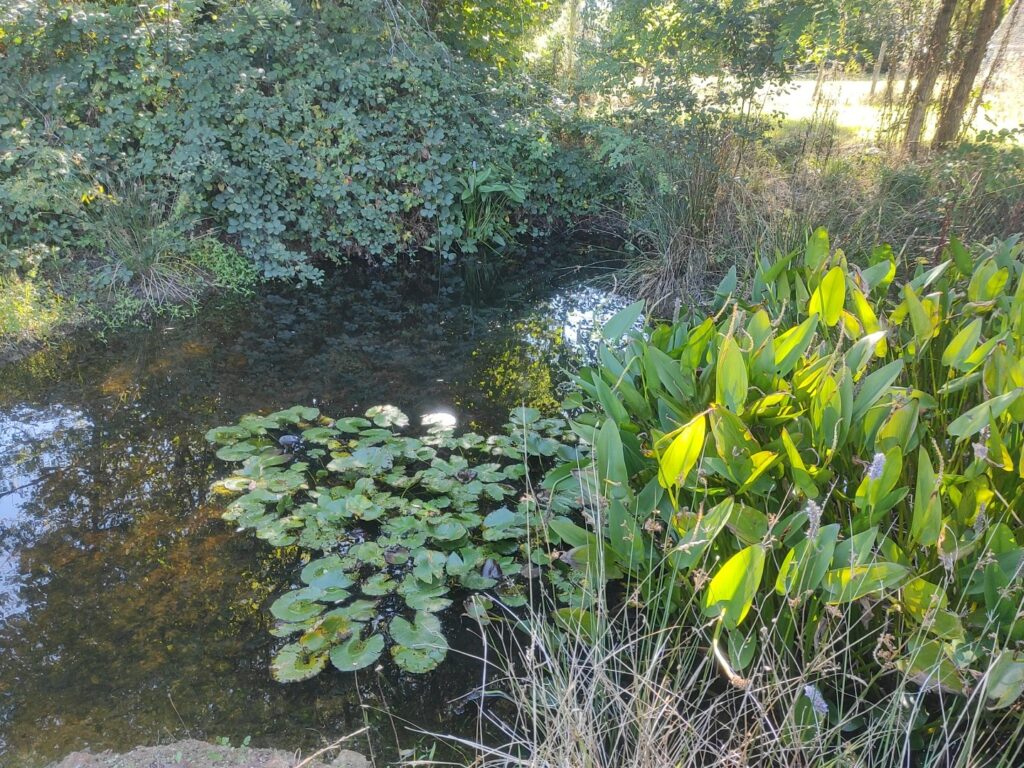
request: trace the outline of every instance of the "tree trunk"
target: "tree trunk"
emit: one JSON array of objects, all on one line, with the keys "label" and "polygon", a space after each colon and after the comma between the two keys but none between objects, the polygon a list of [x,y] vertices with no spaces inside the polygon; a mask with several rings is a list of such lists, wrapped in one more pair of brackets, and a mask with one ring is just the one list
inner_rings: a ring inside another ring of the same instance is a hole
[{"label": "tree trunk", "polygon": [[979,72],[991,39],[1001,19],[1003,10],[1003,0],[985,0],[973,39],[965,56],[955,84],[940,114],[932,144],[932,148],[939,148],[954,142],[959,135],[975,80]]},{"label": "tree trunk", "polygon": [[911,97],[911,103],[903,145],[912,155],[916,155],[920,142],[928,107],[931,101],[933,90],[941,69],[953,17],[957,4],[957,0],[942,0],[921,63],[918,82]]},{"label": "tree trunk", "polygon": [[878,56],[875,61],[874,64],[869,95],[869,100],[874,98],[886,51],[888,41],[884,40],[881,43]]}]

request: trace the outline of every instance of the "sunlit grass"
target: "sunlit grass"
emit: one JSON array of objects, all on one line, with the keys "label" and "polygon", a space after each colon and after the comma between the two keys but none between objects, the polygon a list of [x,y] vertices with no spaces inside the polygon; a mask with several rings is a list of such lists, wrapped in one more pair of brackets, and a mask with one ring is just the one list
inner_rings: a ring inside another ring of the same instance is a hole
[{"label": "sunlit grass", "polygon": [[[886,86],[884,78],[877,85],[874,99],[870,97],[871,78],[844,77],[824,80],[818,99],[814,99],[816,79],[797,79],[782,92],[768,99],[764,110],[781,112],[785,121],[803,121],[813,119],[823,107],[834,111],[836,128],[849,131],[860,140],[871,141],[879,139],[879,131],[887,120],[882,96]],[[989,91],[980,106],[971,127],[975,130],[996,130],[1017,128],[1024,123],[1024,85],[1016,81],[999,80]],[[904,81],[900,79],[894,82],[893,93],[898,97],[903,91]],[[934,122],[934,114],[925,129],[926,135],[930,135]]]},{"label": "sunlit grass", "polygon": [[33,280],[14,276],[0,276],[0,355],[19,346],[46,338],[60,324],[69,319],[70,309],[67,303],[49,289]]}]

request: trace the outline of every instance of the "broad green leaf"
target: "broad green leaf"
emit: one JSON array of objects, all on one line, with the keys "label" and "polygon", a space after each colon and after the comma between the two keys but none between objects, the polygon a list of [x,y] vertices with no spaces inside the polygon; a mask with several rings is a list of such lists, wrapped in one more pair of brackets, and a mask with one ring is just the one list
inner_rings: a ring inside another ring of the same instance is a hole
[{"label": "broad green leaf", "polygon": [[827,601],[832,604],[851,602],[860,598],[898,585],[907,576],[908,568],[898,563],[880,562],[873,564],[839,568],[827,572],[824,579],[824,588],[827,594]]},{"label": "broad green leaf", "polygon": [[859,386],[853,405],[853,419],[855,423],[861,420],[870,408],[893,383],[903,370],[904,364],[903,359],[897,359],[887,364],[865,377]]},{"label": "broad green leaf", "polygon": [[606,419],[598,433],[595,447],[598,476],[601,482],[600,492],[604,495],[619,497],[625,496],[629,492],[628,477],[624,456],[622,440],[617,424],[611,419]]},{"label": "broad green leaf", "polygon": [[790,373],[813,339],[817,329],[818,315],[813,315],[799,325],[788,330],[779,336],[775,341],[775,357],[776,371],[779,376],[785,376]]},{"label": "broad green leaf", "polygon": [[740,413],[747,397],[748,378],[745,360],[734,338],[730,335],[725,338],[720,347],[716,368],[716,400],[735,413]]},{"label": "broad green leaf", "polygon": [[632,328],[643,312],[645,305],[645,301],[641,300],[631,304],[618,312],[604,324],[601,330],[602,337],[609,341],[617,341]]},{"label": "broad green leaf", "polygon": [[975,319],[966,326],[950,341],[942,355],[942,365],[964,371],[963,364],[975,349],[980,338],[982,327],[982,320],[980,317]]},{"label": "broad green leaf", "polygon": [[840,526],[836,523],[822,528],[815,538],[806,538],[798,543],[785,557],[779,571],[776,583],[776,591],[780,594],[788,596],[798,596],[816,589],[826,575],[834,553]]},{"label": "broad green leaf", "polygon": [[702,604],[704,615],[720,618],[726,629],[735,629],[743,620],[749,611],[762,579],[765,559],[765,551],[763,545],[757,544],[743,549],[728,560],[713,577],[702,598]]},{"label": "broad green leaf", "polygon": [[702,453],[706,434],[706,416],[702,413],[696,416],[677,430],[669,446],[659,458],[659,483],[666,488],[676,485],[682,485]]},{"label": "broad green leaf", "polygon": [[818,314],[828,327],[834,327],[838,322],[846,299],[846,279],[844,270],[838,266],[831,269],[822,280],[811,296],[808,307],[808,313],[812,315]]},{"label": "broad green leaf", "polygon": [[923,445],[919,450],[917,477],[911,526],[911,539],[921,545],[930,546],[936,543],[941,532],[942,518],[940,492],[932,463],[926,449]]},{"label": "broad green leaf", "polygon": [[823,228],[818,228],[812,233],[808,239],[805,250],[805,265],[809,271],[814,271],[820,268],[824,264],[830,253],[830,248],[828,232]]},{"label": "broad green leaf", "polygon": [[981,431],[990,421],[997,418],[1016,402],[1023,389],[1018,388],[999,396],[995,397],[976,406],[950,423],[947,429],[949,434],[964,440]]},{"label": "broad green leaf", "polygon": [[1024,655],[1017,654],[1010,650],[1003,650],[997,656],[987,672],[985,691],[992,709],[1001,709],[1011,706],[1021,695],[1024,690]]}]

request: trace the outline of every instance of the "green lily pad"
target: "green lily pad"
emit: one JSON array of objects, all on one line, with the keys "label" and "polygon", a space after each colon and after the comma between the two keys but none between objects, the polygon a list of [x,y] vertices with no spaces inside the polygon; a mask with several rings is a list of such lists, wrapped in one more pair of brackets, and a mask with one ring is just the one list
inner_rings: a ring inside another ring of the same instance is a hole
[{"label": "green lily pad", "polygon": [[447,653],[448,645],[441,631],[440,621],[434,615],[420,611],[416,615],[412,623],[402,617],[394,617],[389,626],[389,631],[395,644],[390,651],[397,665],[404,670],[413,673],[424,673],[436,668],[444,659]]},{"label": "green lily pad", "polygon": [[355,600],[345,605],[334,609],[325,614],[325,619],[329,616],[337,615],[342,616],[354,622],[358,622],[363,623],[372,621],[377,616],[377,605],[376,601],[366,600]]},{"label": "green lily pad", "polygon": [[345,616],[332,612],[325,615],[318,624],[302,635],[298,642],[309,651],[314,652],[324,651],[356,634],[362,627]]},{"label": "green lily pad", "polygon": [[325,668],[328,658],[328,654],[311,652],[302,647],[299,643],[291,643],[282,647],[275,656],[271,666],[271,672],[274,679],[283,683],[303,681],[312,678]]},{"label": "green lily pad", "polygon": [[398,585],[390,576],[385,573],[377,573],[366,580],[361,586],[363,594],[373,596],[381,596],[394,592]]},{"label": "green lily pad", "polygon": [[339,430],[328,427],[313,427],[302,432],[302,437],[307,443],[322,444],[326,444],[338,438],[340,434]]},{"label": "green lily pad", "polygon": [[388,405],[380,405],[372,407],[366,411],[366,417],[370,419],[379,427],[404,427],[408,426],[409,422],[408,416],[394,406]]},{"label": "green lily pad", "polygon": [[222,426],[211,429],[206,432],[205,438],[208,442],[220,445],[232,445],[251,436],[250,431],[242,426]]},{"label": "green lily pad", "polygon": [[433,613],[444,609],[451,605],[451,600],[444,597],[448,592],[447,586],[437,583],[431,584],[425,583],[413,575],[409,575],[403,580],[398,589],[398,593],[404,598],[406,603],[411,609],[425,611]]},{"label": "green lily pad", "polygon": [[326,590],[333,588],[347,588],[353,585],[354,581],[350,575],[344,571],[343,563],[340,557],[335,554],[309,562],[304,568],[300,575],[303,582],[310,586]]},{"label": "green lily pad", "polygon": [[376,634],[364,640],[355,635],[344,643],[333,648],[330,653],[331,663],[339,670],[349,672],[365,668],[377,661],[383,651],[385,642],[382,635]]},{"label": "green lily pad", "polygon": [[432,582],[439,579],[443,576],[447,555],[442,552],[426,549],[422,549],[415,554],[413,572],[421,581]]},{"label": "green lily pad", "polygon": [[270,609],[273,616],[281,621],[293,623],[300,622],[316,617],[324,610],[324,606],[316,601],[322,597],[322,590],[311,587],[307,587],[290,591],[275,600]]},{"label": "green lily pad", "polygon": [[316,419],[319,415],[319,409],[312,407],[294,406],[288,409],[272,413],[266,416],[265,419],[278,425],[289,424],[297,424],[301,422],[310,422]]},{"label": "green lily pad", "polygon": [[461,523],[455,520],[449,518],[441,521],[431,526],[430,533],[431,537],[440,541],[457,541],[467,535],[467,528]]}]

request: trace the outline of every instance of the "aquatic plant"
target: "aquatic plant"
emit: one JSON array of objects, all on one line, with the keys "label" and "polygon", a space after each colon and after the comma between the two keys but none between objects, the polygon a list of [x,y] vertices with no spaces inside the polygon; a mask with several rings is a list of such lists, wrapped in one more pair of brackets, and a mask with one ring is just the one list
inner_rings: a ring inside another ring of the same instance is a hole
[{"label": "aquatic plant", "polygon": [[[737,295],[735,274],[720,287],[716,315],[638,327],[642,303],[625,310],[606,324],[598,365],[579,374],[580,402],[590,409],[573,426],[595,450],[591,458],[552,470],[546,485],[589,499],[574,520],[553,520],[550,529],[570,547],[568,556],[597,583],[625,576],[629,602],[654,619],[710,630],[710,654],[731,682],[746,688],[771,659],[771,675],[800,681],[788,701],[776,702],[775,716],[801,740],[825,710],[861,724],[884,713],[894,690],[918,691],[907,728],[916,747],[927,746],[936,723],[981,718],[1010,729],[1024,689],[1024,489],[1024,259],[1015,240],[969,249],[954,239],[938,262],[924,261],[900,284],[892,250],[877,248],[862,268],[830,248],[826,232],[818,230],[803,251],[760,261],[749,300]],[[598,628],[600,589],[579,594],[573,624]],[[821,649],[842,646],[844,667],[833,675]]]},{"label": "aquatic plant", "polygon": [[[535,408],[514,410],[505,433],[486,437],[472,433],[457,434],[445,419],[427,420],[421,437],[408,436],[409,417],[390,404],[370,408],[363,417],[328,419],[315,408],[298,406],[264,416],[246,415],[235,425],[215,428],[206,433],[219,459],[239,466],[213,487],[217,493],[240,494],[228,504],[223,518],[275,547],[298,547],[305,563],[299,576],[301,584],[278,597],[270,607],[276,636],[294,638],[278,651],[271,671],[282,683],[310,678],[330,664],[342,671],[355,671],[377,662],[387,646],[394,663],[407,672],[429,672],[444,660],[449,647],[437,615],[462,597],[467,611],[477,616],[494,598],[511,607],[525,604],[524,582],[549,560],[543,541],[545,513],[556,503],[547,498],[543,509],[533,494],[523,492],[530,461],[575,460],[575,437],[564,419],[543,418]],[[473,597],[485,589],[489,597]]]}]

